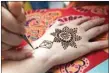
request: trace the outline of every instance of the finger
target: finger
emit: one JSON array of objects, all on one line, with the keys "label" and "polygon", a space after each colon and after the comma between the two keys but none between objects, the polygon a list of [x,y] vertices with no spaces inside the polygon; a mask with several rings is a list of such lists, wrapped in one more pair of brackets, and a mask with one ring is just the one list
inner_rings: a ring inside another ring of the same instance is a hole
[{"label": "finger", "polygon": [[23,7],[22,9],[22,10],[21,14],[16,18],[19,22],[25,22],[26,20],[26,18]]},{"label": "finger", "polygon": [[108,28],[108,24],[106,24],[104,25],[92,28],[90,30],[86,31],[86,36],[89,38],[87,39],[91,39],[99,35],[104,32],[108,31],[109,27]]},{"label": "finger", "polygon": [[23,4],[22,2],[8,2],[8,6],[11,13],[16,17],[17,17],[21,14],[22,10]]},{"label": "finger", "polygon": [[10,60],[21,60],[32,56],[32,50],[28,49],[22,49],[21,51],[13,50],[9,50],[2,52],[2,54],[3,58],[7,60],[7,59]]},{"label": "finger", "polygon": [[6,9],[2,7],[2,26],[11,31],[12,32],[19,34],[21,34],[21,32],[24,32],[24,25],[20,25],[20,23],[18,23],[16,19],[11,15],[13,14],[10,14],[10,12],[6,10]]},{"label": "finger", "polygon": [[80,25],[80,27],[81,27],[85,30],[87,30],[95,26],[99,25],[103,23],[105,19],[103,18],[96,18],[98,19],[93,19],[83,23],[83,24]]},{"label": "finger", "polygon": [[19,45],[21,43],[22,39],[20,36],[13,34],[8,32],[3,29],[2,30],[2,42],[3,42],[9,45],[14,46]]},{"label": "finger", "polygon": [[13,47],[9,45],[2,42],[2,51],[5,51]]},{"label": "finger", "polygon": [[102,49],[109,47],[108,42],[108,40],[103,40],[105,41],[101,41],[91,42],[89,43],[89,47],[91,51]]},{"label": "finger", "polygon": [[82,23],[90,19],[90,17],[82,17],[84,18],[79,18],[75,20],[73,20],[67,24],[69,24],[80,25]]}]

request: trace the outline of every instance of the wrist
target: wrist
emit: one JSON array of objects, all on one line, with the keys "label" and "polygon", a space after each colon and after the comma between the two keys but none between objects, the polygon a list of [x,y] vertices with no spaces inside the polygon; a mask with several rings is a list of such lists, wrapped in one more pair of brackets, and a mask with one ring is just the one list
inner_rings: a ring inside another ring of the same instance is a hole
[{"label": "wrist", "polygon": [[[44,73],[51,68],[52,67],[54,66],[49,62],[51,61],[49,61],[51,57],[50,52],[50,51],[44,48],[39,48],[35,50],[34,49],[33,56],[33,57],[37,63],[37,67],[39,64],[40,67],[39,68],[41,72],[42,73],[45,72]],[[42,71],[43,71],[43,72],[42,72]]]}]

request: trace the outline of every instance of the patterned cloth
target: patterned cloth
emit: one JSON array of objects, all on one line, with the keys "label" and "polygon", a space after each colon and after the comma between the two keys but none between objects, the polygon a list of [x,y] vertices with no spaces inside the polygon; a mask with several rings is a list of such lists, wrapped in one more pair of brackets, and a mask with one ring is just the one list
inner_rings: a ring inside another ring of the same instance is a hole
[{"label": "patterned cloth", "polygon": [[[65,23],[63,22],[68,22],[72,20],[78,19],[78,18],[86,16],[90,16],[93,19],[101,17],[102,18],[106,18],[105,23],[108,23],[109,19],[109,17],[108,19],[109,13],[108,15],[109,11],[108,6],[99,7],[98,5],[98,7],[94,6],[90,6],[90,7],[85,6],[83,7],[78,7],[62,9],[49,9],[45,10],[47,9],[39,10],[31,10],[26,12],[26,17],[27,17],[26,21],[27,21],[25,26],[26,30],[27,30],[26,35],[30,41],[31,42],[36,40],[40,38],[51,25],[52,27],[52,25],[56,19],[57,19],[62,22]],[[51,69],[50,69],[48,73],[87,73],[101,63],[108,59],[108,50],[106,49],[98,51],[97,51],[86,55],[82,57],[68,63],[56,66]],[[108,38],[108,34],[106,33],[103,34],[94,39],[93,41],[98,40],[104,40]],[[20,45],[24,46],[26,43],[24,45],[24,42]],[[98,71],[100,70],[96,71],[96,73],[102,73]],[[105,72],[105,73],[109,73],[107,72],[109,71]]]}]

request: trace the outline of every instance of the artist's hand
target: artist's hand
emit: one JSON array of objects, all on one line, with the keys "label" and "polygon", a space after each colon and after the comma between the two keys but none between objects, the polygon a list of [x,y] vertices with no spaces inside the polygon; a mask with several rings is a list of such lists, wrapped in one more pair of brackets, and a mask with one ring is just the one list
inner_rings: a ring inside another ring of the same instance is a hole
[{"label": "artist's hand", "polygon": [[92,51],[98,50],[103,48],[108,47],[108,40],[100,41],[95,41],[91,42],[88,40],[90,40],[104,32],[108,31],[108,24],[100,25],[103,24],[104,20],[103,18],[91,19],[87,17],[82,17],[84,18],[80,18],[64,24],[63,26],[60,22],[57,22],[47,30],[43,37],[42,37],[38,40],[34,42],[33,43],[34,47],[39,47],[35,52],[37,56],[39,56],[45,60],[43,61],[49,61],[46,63],[50,63],[50,65],[54,65],[52,66],[59,64],[65,63],[75,59],[88,53]]},{"label": "artist's hand", "polygon": [[7,8],[2,7],[2,54],[5,59],[12,59],[16,60],[19,59],[17,60],[22,59],[28,57],[28,53],[30,56],[30,50],[26,50],[25,52],[25,49],[24,49],[20,51],[16,51],[14,47],[13,50],[11,49],[13,46],[17,46],[21,43],[22,39],[21,37],[16,34],[24,34],[25,32],[24,26],[25,22],[25,18],[26,20],[24,13],[23,7],[23,3],[21,2],[8,2],[8,6],[9,10],[5,9]]}]

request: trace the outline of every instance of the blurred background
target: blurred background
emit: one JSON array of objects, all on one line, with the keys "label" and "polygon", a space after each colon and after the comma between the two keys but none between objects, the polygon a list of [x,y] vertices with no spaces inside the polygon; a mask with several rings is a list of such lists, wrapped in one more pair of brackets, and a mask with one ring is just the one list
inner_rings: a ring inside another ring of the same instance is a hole
[{"label": "blurred background", "polygon": [[53,9],[56,8],[54,9],[60,8],[64,8],[74,6],[83,6],[96,5],[101,5],[99,6],[105,5],[109,5],[109,2],[104,1],[100,2],[102,1],[25,1],[24,3],[24,7],[25,11],[29,10],[33,9],[31,10],[40,9],[49,9],[47,8],[52,9]]},{"label": "blurred background", "polygon": [[53,8],[51,9],[56,8],[63,8],[69,5],[70,2],[68,1],[69,2],[60,1],[62,2],[58,1],[60,2],[54,1],[26,1],[28,2],[24,2],[24,7],[25,11],[33,9],[33,10],[38,9],[46,9],[50,8],[48,9]]}]

